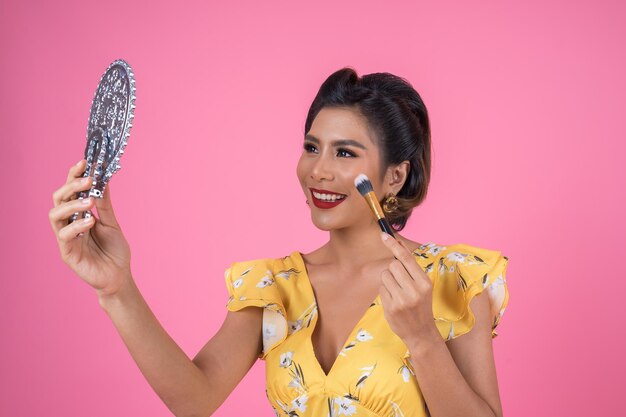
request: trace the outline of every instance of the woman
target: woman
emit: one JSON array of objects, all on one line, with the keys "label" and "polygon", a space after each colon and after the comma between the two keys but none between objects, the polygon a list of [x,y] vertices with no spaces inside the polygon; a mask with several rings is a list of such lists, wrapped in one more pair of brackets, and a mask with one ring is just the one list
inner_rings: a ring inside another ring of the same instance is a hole
[{"label": "woman", "polygon": [[136,287],[130,271],[130,250],[113,212],[109,188],[95,205],[100,218],[66,224],[72,213],[92,209],[95,201],[76,201],[76,192],[89,189],[91,183],[79,179],[86,166],[84,160],[70,169],[66,184],[54,192],[50,220],[57,237],[63,260],[97,292],[100,304],[110,317],[146,379],[176,416],[211,415],[223,402],[259,357],[266,361],[267,395],[276,415],[303,416],[426,416],[502,416],[491,342],[508,301],[505,274],[508,258],[495,251],[462,244],[444,246],[414,242],[396,233],[396,239],[384,239],[376,219],[354,185],[356,175],[367,174],[395,231],[402,231],[412,211],[425,197],[430,175],[430,128],[426,109],[418,93],[404,80],[386,72],[360,77],[349,67],[333,73],[322,85],[307,115],[302,154],[296,171],[311,211],[314,225],[329,232],[329,242],[307,255],[295,251],[281,258],[266,258],[232,263],[224,275],[229,294],[225,323],[191,361],[160,325]]}]

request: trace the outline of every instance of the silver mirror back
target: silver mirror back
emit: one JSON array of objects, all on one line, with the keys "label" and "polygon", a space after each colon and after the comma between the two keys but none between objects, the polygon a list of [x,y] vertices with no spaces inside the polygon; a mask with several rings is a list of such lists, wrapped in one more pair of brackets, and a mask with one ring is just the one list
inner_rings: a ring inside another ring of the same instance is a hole
[{"label": "silver mirror back", "polygon": [[[111,178],[121,167],[119,162],[129,137],[134,115],[136,92],[134,73],[126,61],[119,59],[110,64],[101,78],[96,90],[92,103],[87,130],[87,142],[84,154],[87,164],[83,177],[91,176],[93,180],[89,191],[82,191],[78,194],[78,198],[93,197],[102,198],[107,184]],[[77,212],[73,214],[69,221],[70,223],[74,221],[81,215]],[[91,216],[91,212],[83,212],[82,217],[86,218]]]}]

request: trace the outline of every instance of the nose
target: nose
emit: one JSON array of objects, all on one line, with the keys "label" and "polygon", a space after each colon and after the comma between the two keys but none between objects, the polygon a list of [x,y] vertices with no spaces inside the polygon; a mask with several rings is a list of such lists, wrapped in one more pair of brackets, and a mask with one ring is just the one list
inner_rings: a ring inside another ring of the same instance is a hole
[{"label": "nose", "polygon": [[330,180],[334,179],[334,175],[332,174],[331,163],[324,157],[320,155],[315,162],[312,167],[311,172],[311,178],[316,181],[319,182],[323,180]]}]

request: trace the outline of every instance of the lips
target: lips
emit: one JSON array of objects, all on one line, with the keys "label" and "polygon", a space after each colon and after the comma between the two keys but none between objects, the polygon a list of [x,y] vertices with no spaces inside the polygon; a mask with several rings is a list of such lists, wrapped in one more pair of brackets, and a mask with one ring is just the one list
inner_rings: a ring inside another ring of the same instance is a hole
[{"label": "lips", "polygon": [[314,204],[317,208],[326,209],[332,208],[342,203],[347,197],[341,199],[336,201],[327,201],[321,200],[317,198],[313,195],[313,192],[325,194],[340,195],[344,196],[344,194],[337,193],[327,190],[325,190],[310,188],[311,192],[311,196]]}]

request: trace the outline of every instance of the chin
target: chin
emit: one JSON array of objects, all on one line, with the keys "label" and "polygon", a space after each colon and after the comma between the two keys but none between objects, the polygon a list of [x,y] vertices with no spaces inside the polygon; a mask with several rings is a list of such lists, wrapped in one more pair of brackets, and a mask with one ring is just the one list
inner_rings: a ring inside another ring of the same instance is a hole
[{"label": "chin", "polygon": [[337,225],[332,221],[320,221],[320,219],[315,216],[311,216],[311,220],[314,226],[320,230],[327,231],[337,229]]},{"label": "chin", "polygon": [[311,221],[317,229],[324,231],[328,231],[346,229],[354,226],[354,224],[338,224],[337,222],[331,221],[327,222],[318,220],[313,215]]},{"label": "chin", "polygon": [[316,222],[314,219],[312,222],[314,226],[318,229],[324,231],[328,231],[336,229],[333,227],[334,226],[327,223],[321,222]]}]

